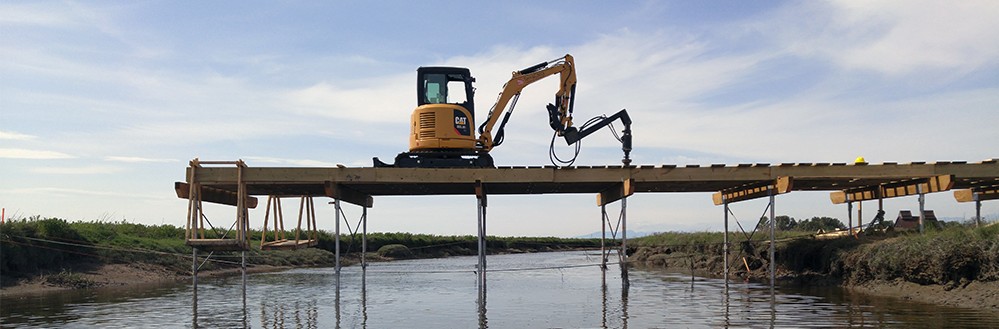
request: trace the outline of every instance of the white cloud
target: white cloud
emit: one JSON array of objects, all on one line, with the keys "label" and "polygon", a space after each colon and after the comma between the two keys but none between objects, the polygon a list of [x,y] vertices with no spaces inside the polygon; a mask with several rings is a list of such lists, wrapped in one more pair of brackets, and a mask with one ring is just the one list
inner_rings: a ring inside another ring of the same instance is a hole
[{"label": "white cloud", "polygon": [[0,3],[0,23],[7,25],[24,25],[45,26],[50,27],[57,26],[61,27],[71,25],[75,19],[71,16],[71,12],[62,10],[52,10],[39,5],[14,4],[8,3]]},{"label": "white cloud", "polygon": [[5,190],[0,190],[0,193],[17,194],[35,194],[47,196],[72,196],[103,197],[125,198],[134,199],[163,199],[163,197],[157,196],[145,195],[134,193],[122,193],[103,191],[50,187],[35,187],[31,188],[25,188]]},{"label": "white cloud", "polygon": [[164,163],[177,162],[179,161],[174,159],[152,158],[135,157],[123,156],[107,156],[104,160],[116,162],[135,163]]},{"label": "white cloud", "polygon": [[37,136],[23,134],[15,132],[7,131],[0,131],[0,140],[29,140],[37,138]]},{"label": "white cloud", "polygon": [[286,111],[312,117],[342,119],[371,123],[399,121],[404,117],[408,118],[408,114],[415,108],[415,84],[412,76],[397,76],[379,77],[368,83],[358,83],[364,79],[350,80],[350,86],[336,85],[327,81],[321,82],[305,88],[287,92],[283,97],[284,104],[282,106]]},{"label": "white cloud", "polygon": [[0,158],[19,159],[47,160],[56,159],[66,159],[75,158],[74,156],[61,152],[41,150],[35,150],[15,148],[0,148]]},{"label": "white cloud", "polygon": [[828,58],[845,67],[876,71],[892,75],[913,73],[929,70],[955,70],[965,74],[983,66],[995,66],[999,60],[999,3],[992,1],[966,1],[952,2],[930,1],[843,1],[835,0],[823,3],[807,2],[800,6],[792,6],[769,20],[755,23],[765,34],[777,36],[780,43],[793,53],[809,56],[814,55]]},{"label": "white cloud", "polygon": [[79,167],[39,167],[31,168],[30,171],[34,173],[45,174],[74,175],[112,174],[120,171],[120,168],[111,166],[81,166]]},{"label": "white cloud", "polygon": [[284,159],[269,157],[257,157],[251,156],[249,157],[244,157],[248,165],[252,166],[256,163],[287,165],[305,167],[333,167],[338,164],[318,160],[300,159]]}]

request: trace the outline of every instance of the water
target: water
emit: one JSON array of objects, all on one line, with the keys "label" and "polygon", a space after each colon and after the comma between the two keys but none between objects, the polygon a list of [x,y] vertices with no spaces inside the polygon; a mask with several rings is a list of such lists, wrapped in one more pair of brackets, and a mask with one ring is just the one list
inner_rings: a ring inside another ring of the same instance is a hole
[{"label": "water", "polygon": [[[479,308],[474,256],[370,264],[364,274],[359,267],[342,268],[339,300],[333,268],[321,268],[249,275],[245,305],[239,277],[200,280],[197,313],[192,309],[192,290],[189,284],[78,291],[0,301],[0,320],[4,328],[23,327],[180,328],[184,327],[323,328],[526,328],[783,327],[999,327],[995,314],[848,294],[837,288],[778,287],[771,296],[770,286],[752,283],[732,283],[726,297],[722,280],[692,277],[684,274],[631,269],[629,289],[623,289],[619,271],[614,265],[605,274],[592,264],[599,263],[599,255],[584,251],[490,256],[484,308]],[[539,268],[577,266],[559,269]]]}]

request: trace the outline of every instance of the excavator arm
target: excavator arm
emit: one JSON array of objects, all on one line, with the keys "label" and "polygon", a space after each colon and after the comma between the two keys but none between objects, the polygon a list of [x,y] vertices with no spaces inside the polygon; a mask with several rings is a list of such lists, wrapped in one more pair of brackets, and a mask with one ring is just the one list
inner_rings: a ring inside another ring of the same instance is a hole
[{"label": "excavator arm", "polygon": [[[562,57],[535,65],[512,73],[512,77],[504,86],[496,102],[488,113],[488,117],[479,127],[479,136],[477,140],[477,148],[487,152],[502,143],[504,134],[504,127],[513,111],[517,101],[523,89],[529,85],[556,74],[560,74],[560,87],[555,96],[554,104],[548,104],[550,126],[561,137],[568,128],[572,127],[572,116],[576,78],[573,57],[568,54]],[[499,122],[499,126],[495,137],[492,132],[494,127]],[[509,108],[504,114],[501,122],[500,117],[509,104]]]}]

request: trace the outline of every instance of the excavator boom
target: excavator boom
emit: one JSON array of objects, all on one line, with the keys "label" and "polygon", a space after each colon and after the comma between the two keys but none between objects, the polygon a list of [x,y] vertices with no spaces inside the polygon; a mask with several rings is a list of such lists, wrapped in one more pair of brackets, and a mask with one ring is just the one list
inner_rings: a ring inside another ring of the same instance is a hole
[{"label": "excavator boom", "polygon": [[[536,82],[556,74],[560,76],[559,90],[556,92],[554,104],[550,104],[549,111],[550,125],[560,137],[566,129],[572,126],[572,114],[576,84],[576,77],[573,57],[568,54],[562,57],[535,65],[512,73],[512,77],[504,86],[498,97],[496,102],[490,110],[486,120],[479,128],[479,136],[476,146],[487,152],[503,142],[503,130],[516,105],[516,101],[524,88]],[[509,103],[510,108],[506,112],[494,138],[493,129]]]}]

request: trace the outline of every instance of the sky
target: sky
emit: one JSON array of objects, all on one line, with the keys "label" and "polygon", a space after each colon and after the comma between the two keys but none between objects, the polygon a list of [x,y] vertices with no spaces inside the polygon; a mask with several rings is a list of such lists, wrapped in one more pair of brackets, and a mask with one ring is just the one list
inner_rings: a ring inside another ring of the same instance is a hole
[{"label": "sky", "polygon": [[[158,1],[94,2],[0,1],[0,203],[9,218],[40,217],[184,225],[187,202],[175,196],[172,183],[182,180],[189,160],[245,160],[250,167],[370,165],[372,156],[389,160],[408,149],[409,117],[415,106],[415,68],[438,65],[468,67],[477,80],[475,101],[481,114],[492,104],[510,72],[568,54],[574,55],[578,77],[575,122],[627,108],[634,121],[634,165],[814,162],[850,162],[862,155],[868,162],[979,161],[999,157],[999,1],[725,1],[498,1],[334,1],[326,2]],[[507,236],[576,236],[600,231],[600,214],[593,195],[492,196],[488,208],[488,233]],[[377,197],[368,215],[370,231],[473,235],[476,229],[475,196],[424,196],[420,197]],[[490,152],[499,166],[547,165],[551,133],[544,108],[557,89],[556,79],[547,79],[526,88],[506,129],[506,143]],[[634,195],[628,202],[628,230],[648,232],[722,230],[722,213],[707,193]],[[828,192],[796,192],[778,197],[775,213],[802,219],[823,215],[847,220],[846,206],[830,204]],[[620,147],[608,131],[584,139],[576,165],[619,165]],[[950,192],[927,195],[927,207],[939,217],[968,218],[974,215],[973,204],[956,204]],[[742,226],[752,226],[766,208],[765,199],[733,204],[733,211]],[[902,209],[919,209],[915,196],[885,201],[889,218]],[[333,230],[333,209],[317,199],[319,228]],[[215,223],[232,222],[235,213],[232,207],[209,208]],[[983,214],[999,217],[999,202],[984,202]],[[251,210],[251,227],[261,227],[264,209]],[[285,217],[294,219],[298,201],[287,200]],[[361,210],[345,205],[346,215],[355,223]],[[556,150],[566,157],[572,150],[563,146]]]}]

